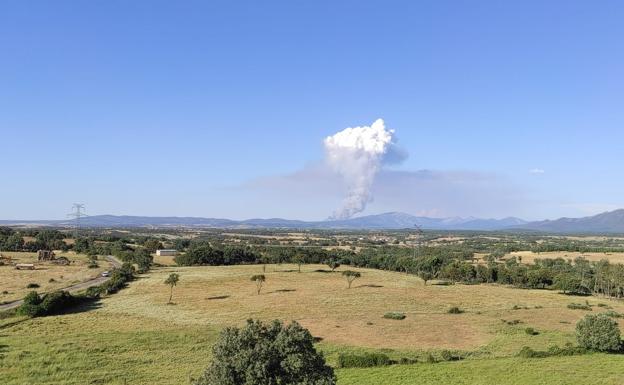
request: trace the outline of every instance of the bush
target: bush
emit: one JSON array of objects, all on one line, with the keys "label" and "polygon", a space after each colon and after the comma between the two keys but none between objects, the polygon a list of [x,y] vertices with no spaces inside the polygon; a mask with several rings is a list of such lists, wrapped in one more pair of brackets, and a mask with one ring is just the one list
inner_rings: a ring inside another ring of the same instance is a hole
[{"label": "bush", "polygon": [[542,358],[554,356],[567,356],[583,354],[587,353],[587,350],[581,347],[577,347],[567,343],[565,347],[561,348],[556,345],[550,346],[547,351],[536,351],[531,348],[526,346],[521,349],[517,355],[518,356],[524,358]]},{"label": "bush", "polygon": [[388,312],[384,314],[383,318],[390,319],[398,320],[402,320],[406,318],[406,316],[404,313],[396,312]]},{"label": "bush", "polygon": [[538,335],[539,333],[538,331],[531,327],[527,327],[525,330],[525,333],[529,335]]},{"label": "bush", "polygon": [[17,314],[32,317],[38,317],[62,313],[62,312],[75,305],[81,300],[77,297],[75,297],[65,291],[58,291],[46,294],[42,298],[37,292],[32,291],[24,298],[24,302],[17,310]]},{"label": "bush", "polygon": [[519,351],[518,356],[524,358],[542,358],[547,357],[551,354],[545,351],[536,351],[529,347],[525,346]]},{"label": "bush", "polygon": [[617,322],[608,316],[603,314],[589,314],[577,322],[576,327],[576,335],[579,345],[587,349],[601,351],[619,351],[621,346],[620,331]]},{"label": "bush", "polygon": [[41,315],[41,310],[40,305],[42,301],[41,297],[39,295],[36,291],[30,291],[24,298],[22,303],[17,310],[17,314],[26,316],[31,317],[35,317]]},{"label": "bush", "polygon": [[610,317],[615,318],[624,318],[624,314],[616,312],[617,311],[610,310],[604,313],[603,314]]},{"label": "bush", "polygon": [[35,283],[30,283],[28,284],[27,284],[26,288],[30,289],[35,288],[39,288],[40,286],[39,284]]},{"label": "bush", "polygon": [[570,309],[577,310],[583,310],[592,311],[592,308],[588,303],[584,304],[575,303],[571,303],[566,306]]},{"label": "bush", "polygon": [[442,350],[440,353],[441,360],[444,361],[456,361],[461,359],[461,356],[457,355],[452,352],[448,350]]},{"label": "bush", "polygon": [[458,307],[452,307],[448,309],[447,313],[452,314],[460,314],[464,312],[463,310]]},{"label": "bush", "polygon": [[326,365],[323,355],[315,350],[313,344],[314,340],[311,334],[297,323],[293,322],[287,326],[276,320],[269,324],[265,324],[260,321],[248,320],[246,326],[242,328],[229,327],[223,331],[213,348],[213,360],[210,366],[199,379],[191,382],[195,385],[267,384],[336,385],[336,378],[332,368]]},{"label": "bush", "polygon": [[363,354],[340,354],[338,357],[338,367],[343,368],[361,368],[391,365],[393,363],[388,356],[382,353],[367,353]]},{"label": "bush", "polygon": [[50,315],[62,313],[64,311],[73,306],[78,302],[77,298],[73,296],[69,293],[65,291],[55,291],[44,296],[41,305],[42,315]]},{"label": "bush", "polygon": [[100,286],[92,286],[87,289],[85,293],[85,296],[89,298],[99,298],[100,296],[104,291],[104,289]]}]

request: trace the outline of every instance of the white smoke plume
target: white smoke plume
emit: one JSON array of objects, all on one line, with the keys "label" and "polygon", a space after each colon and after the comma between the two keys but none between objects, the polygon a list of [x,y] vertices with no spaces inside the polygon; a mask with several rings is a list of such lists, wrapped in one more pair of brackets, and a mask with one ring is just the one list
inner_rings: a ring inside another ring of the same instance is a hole
[{"label": "white smoke plume", "polygon": [[343,201],[342,207],[334,212],[330,219],[344,219],[349,218],[365,209],[367,204],[372,200],[371,189],[375,177],[384,164],[401,161],[405,156],[398,148],[394,140],[394,130],[386,129],[383,119],[378,119],[370,126],[347,128],[325,139],[324,144],[327,162],[334,171],[341,175],[347,184],[348,192]]}]

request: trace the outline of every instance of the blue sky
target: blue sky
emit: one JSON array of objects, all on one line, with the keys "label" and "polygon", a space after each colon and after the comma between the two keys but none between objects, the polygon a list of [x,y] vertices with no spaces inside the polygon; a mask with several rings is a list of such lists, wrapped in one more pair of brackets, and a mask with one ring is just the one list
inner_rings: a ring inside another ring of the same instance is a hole
[{"label": "blue sky", "polygon": [[107,1],[5,1],[0,4],[0,126],[3,164],[0,191],[0,219],[63,218],[74,202],[85,202],[89,214],[184,215],[239,218],[258,217],[324,219],[339,205],[344,193],[339,182],[323,170],[323,139],[349,126],[367,125],[380,117],[396,132],[400,146],[410,155],[405,162],[379,174],[373,189],[374,199],[364,213],[403,211],[419,215],[501,217],[512,215],[532,219],[591,214],[624,206],[622,155],[624,140],[624,3],[617,1],[521,1],[430,1],[213,1],[209,2]]}]

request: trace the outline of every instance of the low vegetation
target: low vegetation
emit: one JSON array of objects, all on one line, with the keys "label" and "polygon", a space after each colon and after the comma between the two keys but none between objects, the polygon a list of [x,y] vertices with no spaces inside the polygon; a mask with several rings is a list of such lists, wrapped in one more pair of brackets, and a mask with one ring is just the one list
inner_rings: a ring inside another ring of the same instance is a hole
[{"label": "low vegetation", "polygon": [[390,319],[398,320],[402,320],[406,318],[406,316],[404,313],[398,312],[388,312],[384,314],[383,318]]}]

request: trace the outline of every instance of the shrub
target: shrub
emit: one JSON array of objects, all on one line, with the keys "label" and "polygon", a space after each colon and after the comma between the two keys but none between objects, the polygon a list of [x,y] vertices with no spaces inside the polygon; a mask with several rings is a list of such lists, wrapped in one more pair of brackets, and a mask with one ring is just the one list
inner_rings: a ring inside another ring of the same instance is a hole
[{"label": "shrub", "polygon": [[577,310],[583,310],[592,311],[592,307],[588,304],[571,303],[566,306],[570,309]]},{"label": "shrub", "polygon": [[31,317],[35,317],[41,315],[41,310],[40,305],[42,301],[41,297],[39,295],[36,291],[30,291],[24,298],[22,303],[17,310],[17,314],[26,316]]},{"label": "shrub", "polygon": [[383,318],[390,319],[398,320],[402,320],[406,318],[406,316],[404,313],[396,312],[388,312],[384,314]]},{"label": "shrub", "polygon": [[452,307],[448,309],[447,313],[452,314],[460,314],[464,312],[463,310],[458,307]]},{"label": "shrub", "polygon": [[616,312],[617,311],[610,310],[604,313],[603,314],[610,317],[615,318],[624,318],[624,314]]},{"label": "shrub", "polygon": [[312,335],[297,323],[293,322],[287,326],[276,320],[266,325],[260,321],[248,320],[246,326],[242,328],[229,327],[223,331],[213,348],[213,360],[210,366],[199,379],[191,382],[195,385],[263,384],[294,384],[317,385],[335,385],[336,379],[332,368],[326,365],[323,355],[314,349]]},{"label": "shrub", "polygon": [[561,348],[556,345],[550,346],[547,351],[536,351],[531,348],[526,346],[521,349],[517,355],[517,356],[525,358],[541,358],[555,356],[569,356],[574,355],[583,354],[587,353],[587,350],[581,347],[574,346],[567,343],[565,347]]},{"label": "shrub", "polygon": [[50,315],[62,313],[65,310],[73,306],[78,302],[76,298],[69,293],[65,291],[54,291],[56,292],[49,293],[44,296],[41,305],[42,315]]},{"label": "shrub", "polygon": [[27,284],[26,288],[30,289],[35,288],[39,288],[40,286],[39,284],[35,283],[30,283],[28,284]]},{"label": "shrub", "polygon": [[42,298],[37,292],[32,291],[24,298],[24,302],[17,310],[17,314],[32,317],[37,317],[56,314],[60,313],[80,302],[78,298],[65,291],[58,291],[46,294]]},{"label": "shrub", "polygon": [[57,281],[53,278],[51,278],[47,281],[50,283],[53,283]]},{"label": "shrub", "polygon": [[363,354],[340,354],[338,358],[338,367],[345,368],[360,368],[391,365],[393,363],[388,356],[382,353],[367,353]]},{"label": "shrub", "polygon": [[92,286],[87,289],[85,293],[85,296],[89,298],[99,298],[99,297],[104,291],[102,287],[100,286]]},{"label": "shrub", "polygon": [[456,361],[461,359],[461,356],[457,355],[452,352],[448,350],[442,350],[440,353],[441,360],[444,361]]},{"label": "shrub", "polygon": [[550,353],[543,351],[536,351],[529,347],[525,346],[519,351],[518,356],[524,358],[539,358],[548,357]]},{"label": "shrub", "polygon": [[539,333],[538,331],[531,327],[527,327],[525,330],[525,333],[529,335],[538,335]]},{"label": "shrub", "polygon": [[608,316],[603,314],[589,314],[577,322],[576,327],[576,333],[577,341],[581,347],[592,350],[603,351],[618,351],[621,345],[620,332],[617,322]]}]

